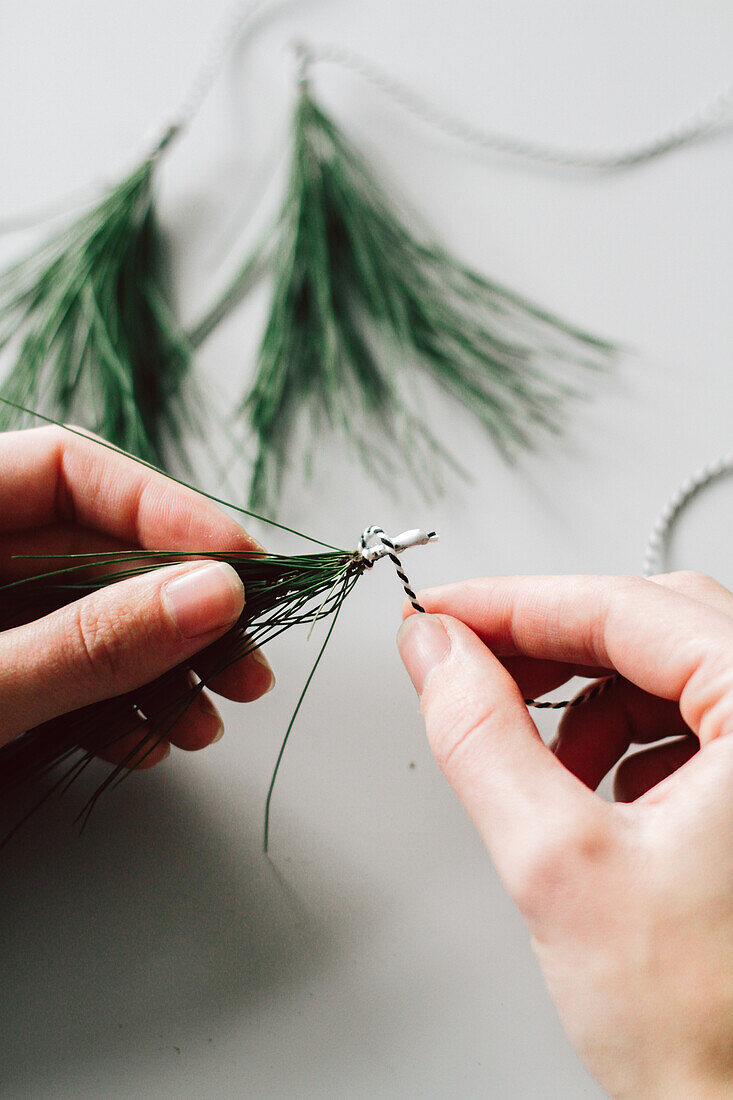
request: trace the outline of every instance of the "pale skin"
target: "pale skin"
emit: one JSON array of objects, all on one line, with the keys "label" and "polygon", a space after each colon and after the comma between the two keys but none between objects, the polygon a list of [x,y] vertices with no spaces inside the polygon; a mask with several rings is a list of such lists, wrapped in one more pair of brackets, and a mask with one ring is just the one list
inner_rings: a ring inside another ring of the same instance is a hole
[{"label": "pale skin", "polygon": [[[55,717],[100,700],[120,696],[158,678],[220,637],[240,616],[247,596],[237,575],[228,565],[198,560],[177,564],[107,587],[37,621],[0,633],[0,744]],[[262,549],[242,528],[206,499],[125,456],[57,427],[0,434],[0,582],[58,567],[58,563],[16,560],[13,555],[78,553],[136,547],[195,552]],[[204,691],[164,739],[148,754],[141,767],[151,767],[169,754],[172,745],[185,750],[201,749],[219,738],[224,726],[209,693]],[[215,678],[210,685],[216,693],[241,701],[255,700],[274,685],[273,673],[262,655],[254,652]],[[102,755],[113,763],[123,761],[141,736],[133,734]]]},{"label": "pale skin", "polygon": [[[616,1098],[733,1096],[733,665],[733,595],[707,577],[675,573],[647,581],[620,577],[518,577],[469,581],[419,594],[428,615],[411,615],[400,632],[400,650],[420,696],[431,748],[489,849],[499,873],[528,922],[537,956],[571,1041],[600,1083]],[[101,699],[123,695],[205,649],[239,617],[247,594],[229,567],[190,561],[112,586],[36,622],[0,633],[0,745],[36,725]],[[194,551],[259,549],[240,527],[206,500],[127,458],[57,428],[0,435],[0,580],[13,579],[44,564],[14,560],[15,554],[83,552],[130,547]],[[606,675],[611,670],[622,676],[593,701],[565,712],[553,748],[545,748],[522,700],[561,685],[573,674]],[[223,728],[210,696],[205,693],[144,763],[149,767],[176,747],[195,750],[216,741]],[[252,654],[215,679],[212,690],[239,701],[254,700],[272,687],[273,674],[260,654]],[[623,762],[616,772],[616,804],[603,801],[592,792],[633,743],[648,746]],[[105,755],[115,763],[130,751],[126,742]]]},{"label": "pale skin", "polygon": [[[430,745],[439,764],[482,836],[503,882],[527,921],[537,957],[570,1040],[592,1073],[612,1097],[733,1097],[733,644],[733,595],[709,578],[694,574],[671,574],[646,580],[630,577],[514,577],[466,581],[419,594],[427,616],[408,612],[399,637],[400,651],[420,697]],[[621,674],[597,698],[564,713],[553,746],[545,747],[522,699],[554,689],[574,674],[602,677],[611,671]],[[616,803],[604,801],[593,791],[631,746],[644,745],[617,768],[615,780]]]}]

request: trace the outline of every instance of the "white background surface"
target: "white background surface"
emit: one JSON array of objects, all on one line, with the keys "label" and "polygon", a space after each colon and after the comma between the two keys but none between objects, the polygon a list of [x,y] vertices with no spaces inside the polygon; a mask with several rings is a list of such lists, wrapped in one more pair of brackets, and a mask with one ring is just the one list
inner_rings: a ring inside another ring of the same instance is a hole
[{"label": "white background surface", "polygon": [[[3,857],[0,878],[0,1092],[7,1097],[598,1097],[563,1036],[518,919],[468,822],[428,754],[413,693],[393,648],[401,601],[394,574],[384,565],[356,587],[296,727],[273,802],[272,867],[260,855],[262,803],[280,738],[317,645],[292,634],[271,651],[279,688],[252,707],[226,706],[227,736],[196,759],[180,755],[108,798],[80,840],[69,826],[80,792],[42,814]],[[477,475],[429,507],[406,488],[397,500],[386,497],[329,441],[310,489],[290,481],[280,517],[338,545],[352,545],[365,525],[379,521],[390,531],[427,523],[442,533],[439,546],[411,554],[409,570],[418,586],[480,574],[510,572],[639,571],[647,531],[668,493],[687,472],[731,446],[732,245],[730,203],[733,133],[727,132],[655,164],[609,177],[533,170],[465,150],[432,134],[355,77],[325,69],[314,80],[325,106],[454,249],[485,272],[634,349],[613,377],[596,383],[592,401],[568,409],[568,435],[508,471],[466,415],[433,394],[426,396],[433,424]],[[239,44],[191,131],[165,164],[159,207],[171,240],[181,313],[193,321],[247,242],[225,249],[263,186],[276,197],[273,171],[284,146],[294,73],[286,46],[296,34],[357,49],[471,122],[582,148],[623,146],[656,132],[714,95],[729,80],[733,14],[724,2],[483,2],[306,0],[282,6]],[[225,5],[219,0],[151,0],[0,3],[0,219],[120,176],[149,130],[175,106]],[[692,507],[674,544],[672,565],[701,568],[733,583],[728,537],[733,489],[728,483]],[[259,294],[217,332],[201,354],[200,370],[226,402],[246,384],[265,305]],[[25,240],[6,238],[0,246],[8,254]],[[245,498],[243,476],[230,492]]]}]

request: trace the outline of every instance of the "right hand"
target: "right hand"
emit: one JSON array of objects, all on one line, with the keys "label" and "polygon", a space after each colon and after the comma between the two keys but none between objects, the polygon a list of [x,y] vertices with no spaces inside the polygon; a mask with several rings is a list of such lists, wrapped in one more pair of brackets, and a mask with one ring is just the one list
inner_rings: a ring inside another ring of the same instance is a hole
[{"label": "right hand", "polygon": [[[489,849],[499,873],[530,927],[534,948],[569,1037],[596,1078],[615,1097],[695,1099],[733,1096],[733,595],[705,577],[672,575],[648,580],[626,577],[508,577],[469,581],[418,594],[428,615],[410,614],[399,635],[400,651],[418,692],[432,751]],[[596,697],[564,714],[553,751],[543,744],[522,699],[555,688],[574,675],[604,676],[613,670],[621,676]],[[603,801],[592,791],[633,743],[650,746],[623,761],[616,775],[617,805]]]}]

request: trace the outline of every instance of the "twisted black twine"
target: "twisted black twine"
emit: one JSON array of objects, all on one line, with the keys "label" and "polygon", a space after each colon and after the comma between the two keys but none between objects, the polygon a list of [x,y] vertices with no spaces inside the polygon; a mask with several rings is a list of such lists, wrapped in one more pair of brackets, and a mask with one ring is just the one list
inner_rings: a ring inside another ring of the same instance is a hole
[{"label": "twisted black twine", "polygon": [[360,538],[360,549],[365,567],[370,570],[375,563],[365,553],[372,538],[378,538],[386,553],[394,565],[399,579],[406,595],[415,611],[425,614],[425,608],[418,602],[416,594],[411,585],[396,551],[396,547],[394,543],[386,534],[382,527],[375,525],[365,529]]},{"label": "twisted black twine", "polygon": [[[365,529],[360,538],[360,550],[365,568],[371,569],[375,563],[367,554],[369,542],[373,539],[378,539],[384,549],[386,555],[394,564],[397,574],[409,601],[416,612],[426,614],[425,608],[420,604],[401,563],[394,543],[386,534],[382,527],[375,525]],[[524,704],[539,710],[556,710],[573,708],[597,698],[617,676],[610,676],[596,682],[573,698],[556,701],[537,700],[530,698],[524,698]]]},{"label": "twisted black twine", "polygon": [[614,675],[597,681],[573,698],[557,701],[546,701],[524,698],[525,705],[538,709],[566,709],[576,707],[598,697],[604,691],[608,685],[618,678]]}]

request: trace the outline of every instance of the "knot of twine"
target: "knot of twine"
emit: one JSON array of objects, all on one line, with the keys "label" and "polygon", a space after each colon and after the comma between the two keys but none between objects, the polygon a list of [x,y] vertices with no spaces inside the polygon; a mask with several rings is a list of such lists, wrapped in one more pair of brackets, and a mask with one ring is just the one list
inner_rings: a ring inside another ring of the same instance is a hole
[{"label": "knot of twine", "polygon": [[424,545],[437,540],[438,536],[434,531],[424,532],[418,529],[406,532],[392,539],[388,537],[381,526],[373,525],[366,528],[360,536],[358,551],[364,568],[371,569],[376,561],[383,557],[388,557],[394,565],[398,577],[411,606],[419,613],[425,613],[424,607],[418,602],[416,594],[411,585],[400,560],[399,553],[413,546]]}]

